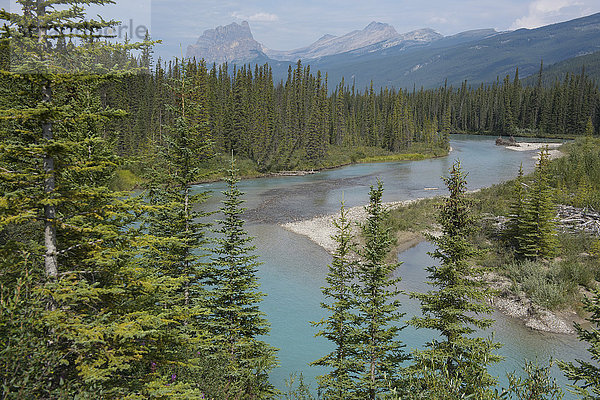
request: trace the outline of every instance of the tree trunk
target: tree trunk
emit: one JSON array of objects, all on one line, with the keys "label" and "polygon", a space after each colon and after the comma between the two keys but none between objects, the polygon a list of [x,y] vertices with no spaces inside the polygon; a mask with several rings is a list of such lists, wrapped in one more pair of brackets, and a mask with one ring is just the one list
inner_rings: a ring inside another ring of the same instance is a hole
[{"label": "tree trunk", "polygon": [[[44,207],[44,231],[45,257],[45,269],[46,277],[53,279],[57,277],[58,274],[56,228],[55,224],[56,212],[56,206],[52,204],[46,204]],[[44,184],[44,191],[51,199],[55,190],[55,168],[53,156],[46,154],[43,161],[44,175],[45,173]],[[52,122],[46,120],[42,125],[43,140],[48,141],[53,140],[52,126]],[[43,103],[50,103],[52,94],[51,91],[50,82],[46,82],[42,89],[43,99]]]},{"label": "tree trunk", "polygon": [[[190,232],[189,224],[190,222],[189,199],[189,187],[186,183],[185,190],[184,202],[185,224],[185,231],[186,235],[185,238],[188,239]],[[190,279],[188,274],[188,279],[186,280],[184,292],[185,304],[186,308],[189,304],[190,298]],[[189,263],[189,261],[186,261],[186,273],[191,274]],[[186,260],[189,255],[189,248],[185,249],[188,253],[186,255]]]}]

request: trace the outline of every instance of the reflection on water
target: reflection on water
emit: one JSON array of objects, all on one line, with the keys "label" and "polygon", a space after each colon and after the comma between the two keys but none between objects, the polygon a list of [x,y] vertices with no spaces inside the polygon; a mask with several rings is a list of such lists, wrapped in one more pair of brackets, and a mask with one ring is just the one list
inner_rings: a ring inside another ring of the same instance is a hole
[{"label": "reflection on water", "polygon": [[[272,382],[283,390],[283,382],[292,372],[301,371],[314,389],[314,377],[323,371],[307,364],[325,354],[331,347],[325,339],[313,337],[316,331],[309,323],[325,317],[319,305],[323,300],[320,289],[324,283],[330,257],[325,251],[304,237],[296,235],[279,227],[280,223],[337,212],[343,195],[348,207],[367,203],[369,186],[375,184],[377,177],[385,184],[384,201],[396,201],[445,194],[440,177],[446,174],[453,160],[459,158],[466,173],[470,190],[486,187],[515,177],[522,162],[526,173],[534,168],[535,152],[518,152],[495,146],[495,138],[478,136],[454,135],[451,142],[453,150],[449,157],[419,161],[355,165],[300,177],[282,177],[245,180],[240,183],[240,189],[245,192],[248,226],[251,235],[256,237],[257,252],[264,263],[260,268],[261,289],[267,296],[261,306],[271,323],[271,334],[267,339],[270,344],[281,349],[279,355],[281,367],[272,372]],[[500,352],[506,360],[493,368],[493,373],[505,381],[505,371],[519,369],[524,359],[537,359],[543,362],[550,357],[561,359],[588,358],[583,347],[574,337],[543,334],[529,330],[519,322],[499,314],[493,314],[497,321],[493,328],[495,340],[505,343]],[[433,263],[427,254],[433,247],[427,243],[423,243],[399,255],[399,260],[404,262],[399,271],[402,278],[401,287],[406,292],[429,290],[425,282],[425,267]],[[422,330],[417,333],[411,328],[407,328],[400,333],[408,349],[420,347],[434,336]],[[215,210],[223,196],[218,193],[226,188],[221,182],[199,186],[197,190],[212,190],[213,196],[204,207]],[[406,320],[419,311],[419,304],[405,297],[402,301]],[[440,188],[440,190],[425,190],[425,188]]]}]

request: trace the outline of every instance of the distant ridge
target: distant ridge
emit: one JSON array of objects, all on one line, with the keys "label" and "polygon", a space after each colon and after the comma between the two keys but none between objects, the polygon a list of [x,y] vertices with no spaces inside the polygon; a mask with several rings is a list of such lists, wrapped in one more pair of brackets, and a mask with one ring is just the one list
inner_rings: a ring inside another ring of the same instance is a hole
[{"label": "distant ridge", "polygon": [[[594,80],[600,85],[600,51],[597,52],[579,56],[572,58],[550,65],[544,65],[542,77],[542,85],[547,86],[551,86],[558,80],[562,81],[567,73],[579,75],[584,70],[585,75]],[[538,80],[538,74],[535,73],[521,80],[524,85],[536,85]]]},{"label": "distant ridge", "polygon": [[268,49],[253,39],[248,23],[234,24],[206,31],[196,43],[188,49],[188,55],[192,54],[198,58],[205,58],[209,64],[235,61],[239,63],[262,64],[267,63],[271,66],[275,80],[286,79],[288,67],[301,58],[303,64],[310,64],[312,70],[320,70],[328,75],[330,89],[344,77],[346,82],[364,88],[372,82],[375,87],[390,87],[412,89],[439,87],[445,83],[457,86],[466,81],[471,85],[488,84],[513,74],[517,66],[521,77],[537,73],[542,59],[547,66],[580,56],[600,51],[600,13],[534,29],[522,29],[506,32],[498,32],[493,29],[482,29],[472,30],[445,37],[428,28],[400,34],[390,25],[373,21],[363,29],[354,31],[342,36],[324,35],[309,46],[289,51],[276,51]]},{"label": "distant ridge", "polygon": [[287,51],[265,50],[265,54],[271,58],[277,60],[282,61],[286,60],[291,61],[300,59],[304,60],[315,59],[322,57],[353,51],[359,51],[364,48],[364,52],[371,51],[375,48],[384,48],[404,44],[404,45],[428,43],[444,37],[430,28],[426,28],[402,34],[398,34],[394,27],[388,24],[373,21],[362,30],[356,30],[339,37],[328,34],[308,46],[298,49]]},{"label": "distant ridge", "polygon": [[506,75],[513,75],[517,66],[521,77],[537,73],[542,59],[545,65],[549,65],[584,54],[594,53],[600,50],[600,12],[592,15],[560,23],[533,29],[521,29],[511,32],[495,33],[484,30],[466,32],[434,41],[425,45],[409,47],[395,46],[363,54],[345,53],[326,57],[310,62],[312,68],[327,72],[330,82],[339,82],[343,76],[347,82],[353,82],[360,87],[368,86],[372,80],[374,87],[391,87],[411,89],[440,87],[445,83],[460,86],[465,80],[470,84],[493,83],[498,77],[501,81]]}]

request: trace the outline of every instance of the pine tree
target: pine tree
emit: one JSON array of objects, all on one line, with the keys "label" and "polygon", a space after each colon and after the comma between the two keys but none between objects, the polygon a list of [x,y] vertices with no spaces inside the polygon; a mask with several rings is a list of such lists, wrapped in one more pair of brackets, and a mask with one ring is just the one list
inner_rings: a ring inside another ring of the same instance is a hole
[{"label": "pine tree", "polygon": [[587,121],[585,131],[585,135],[589,137],[593,136],[594,134],[594,127],[592,119],[592,117],[590,116]]},{"label": "pine tree", "polygon": [[364,248],[359,252],[360,260],[356,273],[357,284],[353,288],[356,305],[358,330],[356,334],[358,345],[354,350],[358,355],[358,360],[364,365],[364,371],[359,378],[359,393],[364,398],[375,399],[379,394],[390,390],[390,384],[398,384],[400,364],[408,358],[403,349],[404,345],[397,338],[398,332],[404,328],[397,324],[404,314],[398,311],[401,305],[397,297],[400,292],[396,286],[400,279],[393,276],[400,263],[386,263],[385,260],[393,243],[389,228],[384,225],[388,212],[382,203],[383,183],[379,180],[376,187],[371,187],[369,205],[365,206],[368,214],[366,222],[362,227],[362,233],[365,240]]},{"label": "pine tree", "polygon": [[[145,234],[142,255],[138,260],[141,268],[152,271],[167,282],[169,290],[156,300],[156,306],[162,310],[162,317],[171,321],[170,328],[171,337],[168,343],[172,357],[155,364],[155,371],[162,372],[167,367],[169,375],[175,375],[179,378],[170,387],[187,384],[201,388],[205,394],[208,388],[221,382],[218,378],[206,378],[207,369],[219,371],[219,364],[206,362],[211,350],[205,330],[208,311],[206,305],[207,290],[204,285],[208,275],[208,267],[203,255],[207,242],[206,236],[207,224],[198,221],[209,214],[199,211],[199,207],[207,198],[206,192],[194,193],[192,185],[201,178],[200,163],[210,157],[211,145],[208,127],[206,98],[196,90],[203,85],[198,73],[190,64],[181,64],[178,78],[173,80],[170,87],[175,95],[175,104],[168,104],[166,108],[173,116],[172,124],[164,126],[164,145],[157,146],[156,157],[148,177],[147,189],[143,197],[147,200],[143,230]],[[193,392],[189,393],[181,392],[178,396],[192,396]],[[168,362],[178,365],[176,369],[169,366]],[[205,72],[200,64],[200,74]]]},{"label": "pine tree", "polygon": [[554,225],[555,210],[553,189],[550,185],[548,168],[549,158],[547,149],[540,152],[540,153],[533,180],[524,205],[524,217],[523,226],[521,230],[521,235],[518,239],[517,253],[522,257],[530,259],[541,258],[547,258],[556,253],[558,245]]},{"label": "pine tree", "polygon": [[259,284],[256,276],[257,268],[260,264],[257,260],[257,256],[252,254],[256,248],[249,243],[254,239],[249,237],[244,229],[242,192],[236,187],[239,181],[233,160],[226,179],[227,188],[220,212],[223,216],[222,220],[217,221],[219,225],[213,259],[211,278],[209,282],[212,287],[208,303],[210,309],[211,319],[209,325],[216,357],[223,357],[226,364],[225,376],[227,383],[223,394],[228,397],[241,398],[267,398],[273,395],[274,389],[268,380],[269,371],[276,366],[275,349],[257,338],[269,332],[269,326],[258,306],[265,295],[258,291]]},{"label": "pine tree", "polygon": [[[596,363],[577,359],[575,363],[563,361],[559,362],[559,366],[569,380],[573,381],[573,385],[571,388],[579,397],[586,399],[595,399],[600,397],[600,369]],[[600,342],[600,291],[594,290],[593,297],[584,299],[584,310],[589,313],[589,317],[585,319],[592,324],[588,329],[584,328],[576,322],[575,327],[579,340],[589,344],[588,351],[592,360],[597,360],[600,356],[600,349],[598,345]]]},{"label": "pine tree", "polygon": [[329,312],[330,316],[312,325],[322,328],[316,336],[322,336],[334,344],[334,350],[311,364],[331,368],[330,372],[317,378],[323,395],[327,398],[336,399],[349,399],[353,398],[357,388],[354,378],[363,371],[363,365],[357,362],[357,355],[355,351],[356,338],[354,332],[356,316],[354,311],[355,304],[351,290],[357,261],[353,261],[352,240],[353,240],[352,223],[348,218],[348,212],[342,202],[340,217],[333,222],[337,232],[333,237],[337,243],[337,248],[334,254],[327,278],[328,286],[321,288],[324,295],[331,303],[322,303],[321,307]]},{"label": "pine tree", "polygon": [[513,372],[508,374],[509,388],[503,390],[502,399],[507,395],[511,396],[507,398],[513,398],[513,394],[516,399],[539,400],[560,400],[564,397],[564,393],[554,378],[550,375],[553,362],[551,361],[546,365],[540,365],[537,363],[526,361],[523,367],[524,376],[520,376]]},{"label": "pine tree", "polygon": [[[123,193],[113,193],[108,187],[118,162],[104,136],[106,119],[124,114],[103,106],[99,94],[101,85],[135,71],[121,71],[111,56],[129,47],[98,42],[103,27],[112,26],[113,22],[85,20],[85,5],[105,5],[109,1],[21,1],[23,15],[1,11],[0,16],[4,20],[2,41],[12,49],[10,70],[2,70],[4,82],[20,87],[19,100],[3,104],[2,136],[3,144],[0,154],[3,188],[0,224],[3,235],[12,231],[20,232],[21,236],[2,243],[2,253],[16,248],[20,250],[16,258],[2,259],[2,269],[13,269],[4,263],[26,264],[32,278],[29,307],[22,315],[36,318],[21,348],[37,348],[45,360],[37,365],[37,380],[28,380],[28,374],[4,387],[3,397],[35,398],[54,398],[67,397],[94,398],[100,396],[110,398],[183,389],[177,384],[170,386],[167,375],[154,372],[148,355],[173,362],[169,346],[153,346],[170,341],[170,323],[156,308],[157,294],[169,291],[172,283],[158,277],[153,272],[138,268],[137,259],[131,249],[136,247],[133,219],[141,207]],[[6,287],[19,287],[19,282],[3,281]],[[25,353],[16,355],[25,361],[29,355]],[[2,370],[3,380],[11,372]]]},{"label": "pine tree", "polygon": [[510,243],[519,251],[519,243],[523,235],[525,215],[526,189],[524,179],[523,168],[521,164],[517,178],[515,179],[510,207],[510,214],[507,223],[507,228],[505,234],[506,240]]},{"label": "pine tree", "polygon": [[432,374],[443,381],[452,382],[457,397],[470,395],[481,396],[495,383],[495,379],[487,372],[487,365],[499,361],[499,357],[491,352],[499,346],[487,339],[473,336],[477,329],[484,329],[492,325],[493,321],[479,316],[491,312],[490,307],[484,303],[492,294],[477,277],[481,274],[481,270],[471,264],[470,260],[477,252],[468,240],[474,229],[474,221],[470,209],[470,202],[466,197],[466,180],[459,161],[456,161],[451,168],[449,177],[443,178],[449,191],[449,197],[443,200],[437,220],[441,227],[441,237],[429,237],[438,247],[431,255],[442,264],[428,268],[430,284],[437,288],[426,293],[414,293],[410,295],[420,300],[423,317],[415,317],[408,322],[417,328],[433,329],[441,334],[441,340],[434,340],[426,345],[426,349],[414,353],[415,363],[410,367],[413,372],[430,380]]}]

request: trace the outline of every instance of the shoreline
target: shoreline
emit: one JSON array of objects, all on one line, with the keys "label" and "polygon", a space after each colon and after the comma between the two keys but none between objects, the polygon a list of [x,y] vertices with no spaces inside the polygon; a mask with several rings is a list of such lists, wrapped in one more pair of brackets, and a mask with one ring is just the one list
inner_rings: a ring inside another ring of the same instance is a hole
[{"label": "shoreline", "polygon": [[[415,153],[400,153],[387,156],[381,156],[383,159],[372,159],[366,158],[358,160],[354,162],[348,162],[340,164],[316,168],[309,170],[297,170],[281,171],[261,173],[260,172],[255,175],[248,175],[239,177],[240,180],[282,177],[305,176],[353,165],[372,163],[398,162],[407,161],[420,161],[439,158],[446,157],[454,150],[450,147],[447,153],[442,155]],[[218,177],[203,179],[191,184],[193,185],[197,185],[222,181],[226,177],[222,176],[223,177]],[[420,157],[415,158],[416,154]]]},{"label": "shoreline", "polygon": [[[340,212],[333,214],[319,216],[306,220],[293,221],[279,225],[287,230],[300,235],[305,236],[314,243],[325,249],[328,253],[333,254],[336,248],[336,243],[331,237],[335,232],[335,228],[332,220],[340,218]],[[348,218],[352,223],[352,234],[358,233],[358,225],[366,219],[367,213],[364,206],[354,206],[356,207],[347,208]],[[416,199],[383,203],[383,206],[390,210],[408,205],[426,199],[424,198],[418,198]],[[424,238],[418,242],[406,248],[407,244],[415,241],[416,237],[409,237],[405,244],[398,240],[398,247],[403,251],[421,242]],[[423,236],[418,234],[413,234],[416,236]]]},{"label": "shoreline", "polygon": [[540,153],[538,150],[548,149],[549,160],[551,160],[562,157],[564,154],[557,148],[562,147],[563,143],[555,143],[533,142],[519,142],[509,145],[501,145],[505,148],[514,151],[536,151],[534,158],[538,158]]},{"label": "shoreline", "polygon": [[[573,322],[584,323],[583,319],[571,310],[561,310],[554,312],[536,305],[522,293],[517,294],[510,292],[511,281],[507,278],[494,273],[486,273],[484,278],[492,289],[497,290],[498,294],[489,300],[490,304],[497,310],[506,316],[517,319],[527,327],[540,332],[559,334],[574,335]],[[340,217],[340,212],[334,214],[318,216],[307,220],[296,221],[280,224],[284,229],[306,237],[332,255],[336,248],[336,242],[330,237],[335,234],[333,220]],[[421,233],[400,230],[397,234],[397,244],[391,253],[401,253],[413,247],[426,240],[425,236]],[[356,235],[360,223],[366,219],[367,213],[363,206],[347,208],[348,218],[352,223],[352,232]],[[418,198],[410,200],[382,203],[389,210],[402,207],[431,198]]]}]

